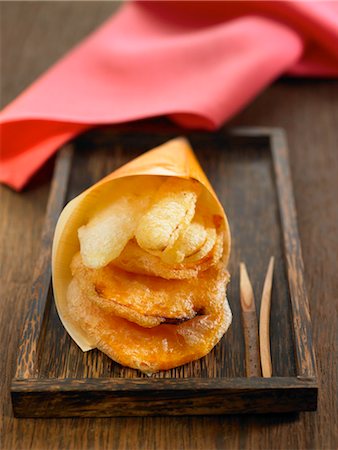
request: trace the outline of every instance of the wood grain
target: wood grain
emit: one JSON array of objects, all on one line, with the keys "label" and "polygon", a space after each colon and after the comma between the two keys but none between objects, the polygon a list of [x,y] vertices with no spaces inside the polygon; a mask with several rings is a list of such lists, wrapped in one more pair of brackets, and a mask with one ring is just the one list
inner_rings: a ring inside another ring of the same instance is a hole
[{"label": "wood grain", "polygon": [[271,294],[273,278],[274,257],[271,257],[266,275],[264,282],[261,303],[260,315],[259,328],[259,334],[260,352],[262,372],[263,377],[267,378],[272,376],[272,364],[271,360],[270,337],[270,326],[271,304]]},{"label": "wood grain", "polygon": [[[279,162],[273,166],[275,167],[277,188],[281,212],[281,221],[283,225],[283,233],[288,275],[290,289],[293,318],[293,328],[295,343],[297,371],[298,376],[304,378],[312,378],[316,376],[316,362],[312,342],[311,320],[307,295],[303,273],[304,273],[304,268],[301,248],[299,244],[298,228],[292,188],[291,177],[288,160],[288,154],[283,134],[277,132],[272,138],[272,142],[277,151],[273,153],[275,162]],[[300,298],[304,299],[300,305]]]},{"label": "wood grain", "polygon": [[[278,412],[293,412],[305,409],[311,411],[316,409],[317,399],[317,385],[312,381],[302,381],[296,378],[276,377],[267,381],[262,378],[249,379],[243,378],[214,380],[210,379],[197,380],[193,379],[136,379],[125,380],[121,379],[51,380],[21,380],[14,382],[13,388],[14,396],[14,408],[17,417],[51,417],[94,417],[126,416],[195,415],[245,413],[259,413],[263,411]],[[83,407],[84,394],[86,398],[86,408]]]},{"label": "wood grain", "polygon": [[259,338],[258,325],[255,302],[252,286],[244,263],[240,263],[240,294],[241,308],[245,349],[245,361],[246,377],[257,377],[261,376]]},{"label": "wood grain", "polygon": [[[285,398],[290,400],[289,406],[284,402],[271,402],[272,390],[256,390],[256,380],[252,381],[253,396],[246,390],[250,402],[243,403],[235,381],[242,379],[234,360],[234,354],[245,356],[247,376],[260,376],[257,324],[252,288],[242,264],[240,292],[229,298],[231,306],[242,310],[245,350],[242,345],[243,334],[239,326],[234,333],[227,333],[216,347],[205,357],[168,371],[153,374],[158,398],[162,405],[161,410],[138,389],[134,389],[128,399],[131,405],[122,399],[123,408],[117,400],[108,408],[102,391],[100,401],[84,392],[82,398],[79,391],[76,406],[76,416],[96,416],[119,415],[125,409],[126,415],[179,414],[208,414],[242,412],[268,412],[300,410],[314,407],[316,396],[315,388],[316,380],[312,377],[313,385],[306,397],[297,394],[291,385],[290,391],[283,385]],[[237,128],[213,133],[192,132],[184,134],[194,144],[194,148],[217,193],[225,186],[226,196],[219,195],[220,200],[225,206],[230,198],[235,206],[228,216],[231,226],[235,221],[239,224],[234,233],[237,238],[239,248],[243,253],[249,251],[263,253],[268,247],[282,253],[281,238],[286,233],[281,230],[281,222],[276,222],[270,211],[278,210],[281,217],[286,211],[279,210],[274,177],[273,165],[279,163],[279,146],[271,146],[271,138],[278,130]],[[39,383],[42,377],[71,379],[70,386],[95,375],[97,387],[107,372],[112,377],[129,385],[134,382],[137,388],[139,378],[147,378],[146,374],[119,365],[98,351],[83,354],[70,339],[55,312],[50,283],[50,267],[46,264],[37,266],[45,273],[38,275],[38,280],[42,279],[46,282],[37,292],[41,292],[41,303],[33,288],[32,314],[27,316],[18,363],[20,376],[13,383],[12,394],[14,411],[22,416],[38,416],[51,417],[75,414],[72,410],[68,414],[67,405],[73,396],[68,391],[62,394],[59,402],[55,402],[47,395],[41,395]],[[133,159],[141,153],[183,132],[161,121],[149,123],[142,121],[120,127],[108,127],[88,133],[76,141],[72,165],[69,149],[65,148],[57,156],[55,173],[47,217],[52,216],[54,220],[47,220],[41,244],[42,259],[49,254],[56,213],[50,209],[53,204],[59,214],[61,203],[69,200],[118,166]],[[295,373],[295,362],[288,355],[294,353],[291,332],[286,321],[280,322],[280,316],[272,315],[272,325],[280,323],[280,333],[283,341],[275,348],[281,356],[277,362],[287,377]],[[278,302],[280,310],[287,314],[291,307],[284,264],[280,264],[275,276],[284,292],[284,297],[275,297],[274,302]],[[256,221],[256,228],[246,230],[245,225],[256,215],[257,201],[264,198],[270,202]],[[264,283],[261,310],[271,314],[266,308],[270,293],[272,268],[270,264],[267,278]],[[30,388],[30,408],[20,408],[22,389],[16,390],[24,381],[27,377]],[[176,386],[181,379],[186,386],[183,401],[177,404]],[[233,164],[228,166],[225,179],[218,179],[215,173],[215,158],[219,167],[226,167],[230,160]],[[34,366],[29,352],[23,354],[22,349],[36,349],[38,338],[40,343]],[[262,279],[265,272],[264,259],[259,257],[255,265]],[[265,248],[254,247],[264,229],[265,235]],[[110,149],[109,153],[99,153],[100,142]],[[215,391],[214,386],[226,381],[224,391]],[[166,388],[166,401],[159,397],[162,385]],[[26,361],[30,362],[28,377],[21,376],[22,368],[28,370]],[[261,343],[271,344],[265,329]],[[248,207],[244,210],[238,207],[242,199],[246,199]],[[230,267],[238,267],[237,257],[232,257]],[[288,182],[283,171],[276,168],[285,184]],[[204,403],[195,401],[199,393],[203,394]],[[238,177],[236,172],[241,171],[246,167],[245,176]],[[37,378],[35,384],[30,381],[30,372]],[[303,298],[299,297],[297,301],[301,312]],[[207,148],[212,156],[207,159],[204,152]],[[51,381],[50,397],[53,397],[53,381]],[[296,236],[296,230],[287,230],[289,234]],[[256,182],[256,172],[260,173],[260,181]],[[240,295],[242,309],[237,305]],[[287,352],[285,342],[291,343]],[[46,304],[46,295],[49,290],[50,295]],[[267,323],[265,314],[261,324]],[[152,386],[153,380],[147,379],[148,384]],[[273,240],[279,235],[279,244]],[[304,352],[312,350],[303,346]],[[299,383],[300,392],[305,387]],[[262,346],[265,357],[267,348]],[[39,338],[39,326],[43,335]],[[46,364],[52,371],[46,372]],[[295,236],[295,245],[300,245]],[[84,142],[88,148],[81,148]],[[43,323],[39,313],[44,315]],[[278,389],[275,379],[273,386]],[[217,392],[220,397],[216,403]],[[111,397],[107,390],[106,397]]]},{"label": "wood grain", "polygon": [[30,307],[24,322],[18,353],[16,372],[15,376],[17,379],[24,378],[32,378],[38,375],[39,357],[39,348],[44,338],[46,314],[48,314],[47,302],[47,298],[50,287],[51,271],[51,261],[53,233],[59,216],[63,208],[69,180],[72,157],[72,148],[69,144],[62,151],[57,158],[44,222],[41,237],[40,253],[34,268],[32,286],[30,297]]},{"label": "wood grain", "polygon": [[[27,297],[31,284],[49,188],[46,178],[51,172],[44,170],[43,180],[20,195],[4,187],[0,191],[1,216],[0,225],[1,240],[0,251],[1,296],[0,309],[1,322],[0,337],[2,356],[0,363],[2,429],[0,433],[0,447],[6,450],[45,450],[47,442],[50,450],[65,448],[80,449],[119,449],[124,450],[155,449],[188,450],[253,449],[316,449],[331,450],[337,447],[338,438],[337,367],[338,347],[336,331],[338,327],[337,300],[338,285],[337,266],[338,243],[336,229],[338,221],[337,195],[338,147],[338,85],[337,81],[284,79],[275,83],[232,121],[232,125],[257,125],[281,126],[285,128],[289,139],[291,168],[309,299],[321,386],[319,393],[319,411],[312,413],[248,416],[165,418],[156,417],[96,419],[13,419],[9,394],[10,381],[13,375],[20,331],[28,306]],[[1,28],[3,41],[2,64],[1,101],[8,102],[67,49],[105,18],[117,5],[113,2],[2,2]]]}]

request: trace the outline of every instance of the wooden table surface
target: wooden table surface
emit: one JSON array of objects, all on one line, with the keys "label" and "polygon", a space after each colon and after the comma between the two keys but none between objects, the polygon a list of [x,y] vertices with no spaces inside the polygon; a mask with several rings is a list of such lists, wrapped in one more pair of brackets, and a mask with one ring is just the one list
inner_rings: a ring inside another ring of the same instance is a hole
[{"label": "wooden table surface", "polygon": [[[289,139],[291,166],[310,303],[317,354],[320,387],[318,412],[295,415],[230,416],[163,418],[140,418],[36,420],[14,419],[12,415],[9,388],[14,369],[19,334],[28,305],[32,273],[39,249],[40,234],[49,188],[51,165],[47,166],[25,192],[19,194],[6,187],[0,187],[1,221],[0,271],[1,275],[0,330],[1,353],[0,364],[1,399],[0,448],[5,450],[102,449],[185,449],[333,449],[338,448],[337,357],[338,236],[337,232],[338,216],[338,82],[325,80],[285,79],[277,82],[267,89],[248,107],[232,121],[230,125],[263,125],[284,127]],[[1,102],[5,105],[69,48],[120,6],[113,2],[2,2],[1,28],[2,32]]]}]

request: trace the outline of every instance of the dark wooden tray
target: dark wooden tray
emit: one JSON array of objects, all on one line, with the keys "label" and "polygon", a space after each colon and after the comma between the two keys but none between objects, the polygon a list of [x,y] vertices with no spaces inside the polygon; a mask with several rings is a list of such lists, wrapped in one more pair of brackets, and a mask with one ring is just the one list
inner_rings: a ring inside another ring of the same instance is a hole
[{"label": "dark wooden tray", "polygon": [[[280,129],[254,128],[225,130],[215,133],[199,132],[185,133],[225,208],[232,232],[233,244],[229,270],[232,276],[228,296],[233,314],[233,322],[228,332],[217,346],[204,358],[175,369],[158,373],[149,378],[136,370],[122,367],[97,350],[83,353],[67,334],[56,313],[51,286],[50,256],[53,233],[58,216],[65,203],[109,172],[145,151],[181,133],[167,126],[140,125],[123,128],[106,128],[88,133],[63,149],[57,158],[47,211],[40,256],[36,264],[32,295],[26,299],[31,304],[21,339],[16,371],[11,390],[14,414],[18,417],[121,416],[285,412],[290,411],[315,410],[317,405],[317,381],[308,302],[304,284],[302,256],[297,228],[286,141],[283,133]],[[245,351],[239,299],[239,261],[245,261],[253,284],[258,312],[263,282],[270,255],[275,255],[275,266],[270,327],[273,374],[271,378],[245,378]]]}]

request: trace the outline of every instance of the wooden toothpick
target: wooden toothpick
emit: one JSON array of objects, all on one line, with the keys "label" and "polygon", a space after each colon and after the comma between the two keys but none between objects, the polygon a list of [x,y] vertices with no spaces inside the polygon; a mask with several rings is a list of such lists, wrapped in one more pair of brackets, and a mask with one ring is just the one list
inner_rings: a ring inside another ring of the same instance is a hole
[{"label": "wooden toothpick", "polygon": [[262,295],[260,313],[259,333],[260,351],[261,364],[263,377],[272,377],[272,364],[271,360],[270,339],[270,321],[271,299],[271,295],[273,275],[274,261],[274,257],[271,257],[265,279],[264,284]]},{"label": "wooden toothpick", "polygon": [[257,318],[255,304],[253,289],[244,263],[240,263],[240,297],[244,335],[245,347],[246,369],[246,377],[261,377],[260,358],[258,328]]}]

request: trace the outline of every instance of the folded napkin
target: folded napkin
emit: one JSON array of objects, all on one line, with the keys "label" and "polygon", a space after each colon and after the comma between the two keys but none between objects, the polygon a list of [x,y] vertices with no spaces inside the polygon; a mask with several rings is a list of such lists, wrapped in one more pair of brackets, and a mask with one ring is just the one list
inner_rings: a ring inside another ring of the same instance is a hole
[{"label": "folded napkin", "polygon": [[314,2],[281,1],[193,2],[148,2],[134,1],[124,5],[117,13],[51,68],[2,111],[1,118],[1,138],[0,181],[20,190],[33,174],[62,144],[92,126],[116,123],[162,115],[166,115],[181,125],[190,128],[215,129],[237,112],[266,86],[283,73],[295,75],[336,77],[338,73],[338,3],[322,1]]}]

